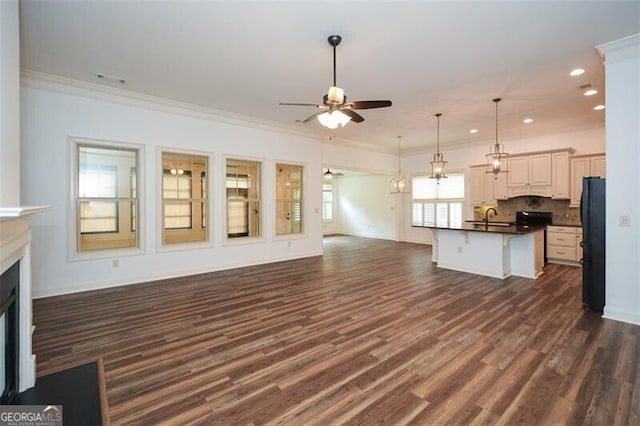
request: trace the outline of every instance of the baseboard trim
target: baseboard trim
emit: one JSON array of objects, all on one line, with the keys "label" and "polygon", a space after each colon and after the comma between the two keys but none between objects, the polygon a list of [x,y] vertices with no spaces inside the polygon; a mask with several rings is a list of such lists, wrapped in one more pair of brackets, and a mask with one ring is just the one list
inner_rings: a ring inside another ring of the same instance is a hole
[{"label": "baseboard trim", "polygon": [[604,310],[602,317],[604,318],[637,325],[640,325],[640,313],[624,309],[620,309],[612,307],[605,305]]}]

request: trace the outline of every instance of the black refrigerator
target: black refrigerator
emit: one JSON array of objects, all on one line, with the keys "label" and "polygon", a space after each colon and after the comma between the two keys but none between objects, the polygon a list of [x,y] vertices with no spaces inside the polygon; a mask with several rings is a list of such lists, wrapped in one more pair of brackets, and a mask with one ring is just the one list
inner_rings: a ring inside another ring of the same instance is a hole
[{"label": "black refrigerator", "polygon": [[597,177],[584,177],[583,182],[583,189],[580,207],[580,211],[583,230],[583,258],[581,262],[583,269],[583,308],[602,313],[605,302],[605,179]]}]

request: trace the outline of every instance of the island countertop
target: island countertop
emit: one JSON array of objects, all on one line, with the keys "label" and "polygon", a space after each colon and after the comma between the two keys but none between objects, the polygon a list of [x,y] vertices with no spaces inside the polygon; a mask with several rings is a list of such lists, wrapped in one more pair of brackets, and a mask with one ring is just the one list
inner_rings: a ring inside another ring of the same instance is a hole
[{"label": "island countertop", "polygon": [[520,235],[532,233],[537,231],[544,230],[546,226],[537,226],[519,225],[511,224],[507,226],[505,225],[486,225],[482,223],[472,223],[466,222],[458,226],[412,226],[418,228],[438,229],[467,231],[478,232]]}]

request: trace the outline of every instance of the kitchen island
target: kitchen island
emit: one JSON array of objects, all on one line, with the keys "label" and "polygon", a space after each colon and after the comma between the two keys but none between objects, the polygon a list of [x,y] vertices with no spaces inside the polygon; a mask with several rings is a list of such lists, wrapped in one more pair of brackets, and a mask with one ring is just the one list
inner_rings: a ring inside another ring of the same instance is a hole
[{"label": "kitchen island", "polygon": [[478,223],[465,223],[460,226],[444,227],[426,226],[433,231],[432,252],[432,261],[436,263],[438,267],[503,279],[510,276],[516,276],[536,279],[542,272],[544,264],[544,227],[540,226],[495,225]]}]

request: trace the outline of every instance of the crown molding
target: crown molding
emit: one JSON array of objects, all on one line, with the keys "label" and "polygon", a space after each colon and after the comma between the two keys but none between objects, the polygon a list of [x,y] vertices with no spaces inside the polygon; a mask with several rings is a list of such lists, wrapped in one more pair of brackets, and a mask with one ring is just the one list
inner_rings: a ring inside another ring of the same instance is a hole
[{"label": "crown molding", "polygon": [[597,51],[605,60],[605,64],[619,62],[627,59],[640,57],[640,33],[596,46]]},{"label": "crown molding", "polygon": [[39,72],[22,68],[21,73],[21,86],[29,88],[47,90],[70,95],[85,97],[102,101],[120,104],[208,120],[233,125],[283,133],[319,140],[322,134],[315,131],[294,126],[229,112],[199,105],[144,94],[132,91],[77,80],[46,73]]}]

